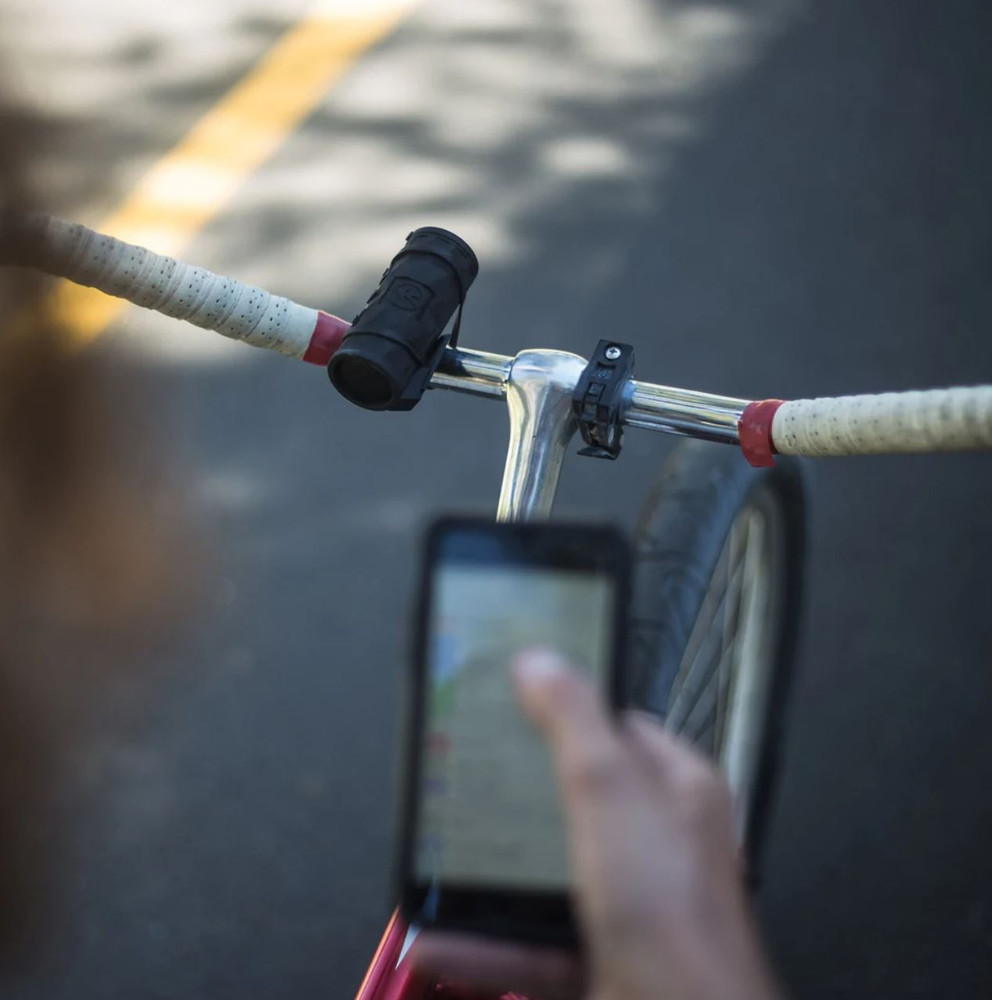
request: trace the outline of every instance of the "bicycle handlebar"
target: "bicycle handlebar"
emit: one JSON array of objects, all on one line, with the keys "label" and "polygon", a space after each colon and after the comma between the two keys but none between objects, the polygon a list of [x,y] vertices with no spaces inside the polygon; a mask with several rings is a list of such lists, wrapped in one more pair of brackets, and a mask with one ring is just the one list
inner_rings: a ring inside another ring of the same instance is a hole
[{"label": "bicycle handlebar", "polygon": [[781,453],[815,457],[845,455],[992,448],[992,385],[802,400],[784,402],[774,415],[771,430],[775,449]]},{"label": "bicycle handlebar", "polygon": [[[625,393],[624,424],[741,445],[752,464],[771,464],[773,453],[813,456],[869,454],[992,448],[992,386],[787,401],[773,400],[755,402],[631,380]],[[17,214],[4,218],[4,239],[17,246],[19,262],[244,342],[325,367],[350,325],[332,315],[74,224],[42,215]],[[449,347],[431,380],[431,386],[502,399],[514,358],[482,352]]]},{"label": "bicycle handlebar", "polygon": [[83,226],[39,214],[25,213],[5,218],[6,237],[18,248],[19,262],[193,324],[247,344],[320,365],[327,364],[349,326],[344,320],[241,282],[93,231]]}]

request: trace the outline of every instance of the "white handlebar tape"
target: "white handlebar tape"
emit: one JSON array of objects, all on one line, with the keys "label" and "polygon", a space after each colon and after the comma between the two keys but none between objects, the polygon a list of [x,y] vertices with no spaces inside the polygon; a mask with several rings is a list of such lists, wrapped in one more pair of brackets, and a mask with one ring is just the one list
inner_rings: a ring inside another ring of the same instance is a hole
[{"label": "white handlebar tape", "polygon": [[81,225],[38,214],[18,215],[14,221],[17,242],[31,266],[194,324],[248,344],[291,357],[325,364],[349,325],[344,321],[261,289],[93,231]]},{"label": "white handlebar tape", "polygon": [[992,448],[992,386],[969,387],[790,401],[781,404],[772,416],[771,437],[775,450],[783,454],[822,456],[908,452],[922,452]]}]

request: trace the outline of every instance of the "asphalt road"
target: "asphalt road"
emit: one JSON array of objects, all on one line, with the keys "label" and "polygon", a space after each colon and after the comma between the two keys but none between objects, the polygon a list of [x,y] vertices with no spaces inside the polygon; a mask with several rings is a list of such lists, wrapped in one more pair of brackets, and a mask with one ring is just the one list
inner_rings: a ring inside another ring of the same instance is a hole
[{"label": "asphalt road", "polygon": [[[635,343],[642,378],[748,397],[816,395],[992,381],[991,8],[983,2],[869,4],[847,0],[700,3],[639,0],[429,0],[359,63],[197,239],[189,258],[350,317],[413,224],[449,225],[475,246],[483,266],[464,317],[463,343],[509,353],[533,345],[587,352],[606,330]],[[213,545],[211,606],[183,649],[148,654],[171,668],[153,709],[111,711],[79,767],[65,807],[70,855],[63,923],[44,962],[3,994],[21,1000],[154,997],[175,1000],[352,995],[390,909],[392,794],[406,618],[418,529],[435,510],[491,510],[499,484],[506,422],[498,406],[438,394],[409,414],[365,414],[333,395],[322,372],[129,313],[100,349],[125,351],[154,408],[149,417],[174,443]],[[765,935],[795,997],[986,996],[992,988],[992,591],[992,457],[978,455],[823,461],[813,471],[809,601],[784,777],[760,907]],[[303,10],[301,2],[199,5],[183,0],[146,13],[106,0],[90,5],[20,2],[11,38],[45,88],[52,147],[39,173],[59,210],[97,220]],[[634,432],[618,464],[572,461],[563,482],[562,510],[609,511],[629,522],[669,442]]]}]

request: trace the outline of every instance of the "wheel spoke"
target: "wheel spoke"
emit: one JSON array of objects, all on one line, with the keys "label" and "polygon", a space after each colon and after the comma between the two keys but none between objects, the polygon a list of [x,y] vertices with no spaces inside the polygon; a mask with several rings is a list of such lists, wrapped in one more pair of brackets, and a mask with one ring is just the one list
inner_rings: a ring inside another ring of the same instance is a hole
[{"label": "wheel spoke", "polygon": [[768,712],[769,684],[775,652],[774,638],[778,633],[779,600],[773,559],[777,550],[774,524],[759,508],[751,512],[751,543],[748,549],[744,591],[741,596],[741,616],[745,624],[738,643],[737,664],[733,675],[726,726],[717,755],[735,795],[737,829],[743,838],[749,821],[750,809]]},{"label": "wheel spoke", "polygon": [[704,752],[711,754],[715,752],[715,744],[716,705],[714,705],[709,713],[700,719],[691,731],[687,729],[681,734]]},{"label": "wheel spoke", "polygon": [[[682,731],[689,717],[714,678],[721,687],[732,674],[733,658],[745,564],[747,529],[746,521],[741,527],[736,520],[717,564],[710,590],[706,594],[700,614],[694,627],[672,691],[666,723],[675,731]],[[719,621],[723,627],[716,627]]]},{"label": "wheel spoke", "polygon": [[[722,584],[725,579],[727,552],[725,547],[719,559],[698,615],[694,624],[673,685],[671,700],[676,699],[685,683],[689,673],[699,656],[700,649],[711,633],[710,627],[718,614],[725,594],[725,588]],[[720,580],[720,586],[713,585]]]},{"label": "wheel spoke", "polygon": [[739,661],[738,653],[739,629],[746,593],[750,586],[748,559],[753,546],[751,528],[753,513],[747,512],[735,519],[731,534],[732,558],[740,568],[737,587],[734,601],[725,603],[724,622],[724,653],[721,657],[721,663],[718,681],[717,713],[715,723],[714,752],[719,752],[722,743],[733,680]]}]

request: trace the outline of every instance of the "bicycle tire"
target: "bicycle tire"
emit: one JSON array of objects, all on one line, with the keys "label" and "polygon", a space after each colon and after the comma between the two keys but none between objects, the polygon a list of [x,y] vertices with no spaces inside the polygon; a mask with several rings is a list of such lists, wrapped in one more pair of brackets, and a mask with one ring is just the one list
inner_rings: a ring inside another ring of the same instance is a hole
[{"label": "bicycle tire", "polygon": [[[800,462],[779,457],[774,468],[751,468],[735,449],[696,440],[681,441],[661,471],[638,516],[634,533],[635,561],[630,626],[628,698],[631,703],[675,726],[673,694],[692,641],[713,632],[702,614],[723,558],[730,579],[729,538],[743,518],[751,519],[755,509],[768,521],[759,543],[769,548],[770,583],[761,661],[762,681],[749,687],[762,693],[750,710],[761,718],[751,719],[749,778],[746,789],[736,788],[743,819],[740,832],[752,882],[758,877],[762,838],[769,814],[786,718],[786,709],[801,610],[805,547],[806,496]],[[743,687],[735,676],[728,683],[734,692]],[[748,562],[739,573],[757,575]],[[725,602],[730,602],[729,582]]]}]

